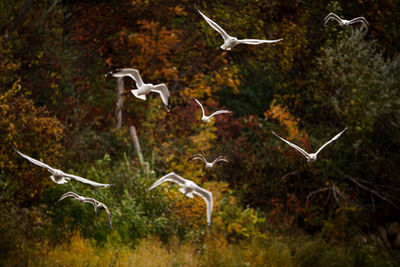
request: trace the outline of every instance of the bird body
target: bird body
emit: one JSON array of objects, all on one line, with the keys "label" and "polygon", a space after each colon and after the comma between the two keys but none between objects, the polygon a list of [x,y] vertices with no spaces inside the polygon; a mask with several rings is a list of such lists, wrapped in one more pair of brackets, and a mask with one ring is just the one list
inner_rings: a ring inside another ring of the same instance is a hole
[{"label": "bird body", "polygon": [[58,169],[53,168],[46,164],[40,161],[30,157],[24,154],[19,151],[13,146],[12,146],[15,152],[17,153],[22,157],[26,159],[36,165],[45,168],[52,174],[50,177],[52,181],[58,184],[64,184],[68,182],[69,180],[73,179],[80,182],[84,183],[89,184],[96,187],[109,187],[113,185],[109,184],[105,184],[99,183],[86,179],[82,177],[66,173]]},{"label": "bird body", "polygon": [[271,40],[251,39],[239,39],[230,35],[216,23],[205,15],[196,7],[197,10],[200,14],[210,26],[220,34],[224,40],[224,44],[221,45],[220,48],[226,50],[230,50],[234,47],[239,44],[245,44],[256,45],[264,43],[274,43],[280,41],[284,39]]},{"label": "bird body", "polygon": [[207,222],[210,227],[211,225],[211,219],[213,206],[213,202],[212,193],[209,191],[204,189],[196,184],[192,181],[185,179],[173,172],[171,172],[157,180],[148,190],[149,191],[163,183],[169,181],[174,182],[180,185],[182,187],[178,190],[186,196],[192,198],[194,197],[194,194],[198,195],[204,199],[206,203],[207,207]]},{"label": "bird body", "polygon": [[68,197],[72,197],[76,199],[81,203],[91,203],[94,207],[97,216],[98,210],[99,209],[104,209],[106,212],[108,216],[108,222],[111,229],[112,229],[111,213],[106,205],[100,202],[93,198],[89,198],[81,196],[71,191],[69,191],[61,196],[59,200],[55,203],[57,203],[64,199]]},{"label": "bird body", "polygon": [[125,68],[115,71],[117,72],[113,72],[107,73],[115,77],[130,77],[135,81],[137,89],[130,90],[135,97],[144,100],[148,99],[146,97],[150,92],[154,92],[159,94],[161,98],[163,103],[167,108],[168,112],[170,110],[170,106],[169,101],[170,94],[167,86],[163,83],[155,85],[148,83],[144,83],[142,79],[138,70],[130,68]]},{"label": "bird body", "polygon": [[196,99],[195,98],[196,103],[201,107],[202,113],[202,120],[205,122],[210,122],[210,120],[213,116],[226,113],[228,114],[233,112],[226,110],[220,110],[215,112],[208,116],[205,115],[205,112],[203,107],[201,103]]},{"label": "bird body", "polygon": [[367,20],[363,17],[358,17],[351,20],[348,20],[340,18],[340,17],[333,13],[329,13],[324,19],[324,25],[325,25],[332,19],[337,21],[341,27],[345,27],[346,28],[353,24],[358,23],[362,23],[364,27],[368,30],[369,24]]},{"label": "bird body", "polygon": [[347,126],[346,128],[336,135],[330,140],[323,145],[314,153],[308,153],[303,149],[296,145],[292,143],[277,135],[276,133],[272,132],[273,134],[283,141],[289,145],[294,148],[306,157],[307,161],[311,163],[316,161],[317,157],[317,154],[329,144],[334,141],[338,139],[347,129]]},{"label": "bird body", "polygon": [[197,154],[188,159],[189,160],[200,160],[204,162],[207,169],[211,169],[214,165],[215,163],[219,162],[223,162],[230,163],[228,159],[226,157],[222,156],[217,157],[213,162],[208,162],[201,154]]}]

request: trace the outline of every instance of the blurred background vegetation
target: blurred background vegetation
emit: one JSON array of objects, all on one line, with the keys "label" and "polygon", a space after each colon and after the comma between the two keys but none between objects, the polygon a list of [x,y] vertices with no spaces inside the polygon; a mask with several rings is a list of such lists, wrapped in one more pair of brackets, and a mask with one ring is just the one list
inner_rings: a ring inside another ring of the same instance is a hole
[{"label": "blurred background vegetation", "polygon": [[[142,0],[123,1],[27,0],[1,0],[0,5],[0,184],[0,260],[3,265],[101,266],[115,265],[146,266],[357,266],[398,266],[400,259],[400,152],[400,18],[400,0],[323,1],[301,0],[232,1]],[[104,74],[117,67],[138,68],[145,82],[166,83],[171,93],[172,111],[166,112],[159,97],[155,95],[144,101],[134,98],[129,91],[134,84],[126,78],[125,85],[122,127],[117,129],[114,113],[117,96],[116,79],[106,79]],[[213,226],[210,231],[206,225],[204,201],[200,198],[187,199],[171,183],[146,193],[153,181],[172,170],[211,191],[214,197]],[[24,153],[63,170],[100,182],[113,183],[113,188],[94,188],[74,182],[58,186],[49,179],[49,173],[21,158],[11,150],[10,142]],[[197,13],[194,4],[228,32],[240,38],[285,39],[273,45],[239,46],[228,52],[220,49],[223,40]],[[347,126],[348,130],[340,139],[321,152],[317,161],[311,165],[297,152],[272,135],[272,130],[312,152]],[[70,199],[54,204],[62,194],[70,190],[105,203],[111,211],[114,230],[109,230],[105,213],[95,214],[92,207]],[[325,28],[321,22],[330,11],[344,18],[365,17],[371,25],[368,32],[354,28],[344,29],[332,21]],[[229,156],[232,165],[219,165],[210,172],[199,163],[186,160],[195,153],[204,153],[209,160],[218,155]],[[200,120],[201,112],[193,98],[201,99],[209,113],[224,107],[235,112],[232,116],[217,116],[213,122],[205,124]],[[146,163],[141,164],[129,134],[132,124],[137,129]]]}]

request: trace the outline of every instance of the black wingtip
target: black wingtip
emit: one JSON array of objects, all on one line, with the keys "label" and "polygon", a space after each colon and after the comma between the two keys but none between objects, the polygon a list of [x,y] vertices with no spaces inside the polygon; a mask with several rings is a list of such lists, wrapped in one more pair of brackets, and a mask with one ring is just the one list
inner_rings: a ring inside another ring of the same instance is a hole
[{"label": "black wingtip", "polygon": [[113,77],[111,76],[116,72],[114,71],[110,71],[105,74],[103,75],[107,78]]},{"label": "black wingtip", "polygon": [[170,96],[169,98],[168,96],[167,105],[165,105],[165,107],[168,113],[169,111],[170,113],[172,106]]},{"label": "black wingtip", "polygon": [[103,75],[107,78],[112,78],[114,73],[115,73],[121,70],[121,68],[119,68],[115,67],[117,68],[112,68],[112,69]]}]

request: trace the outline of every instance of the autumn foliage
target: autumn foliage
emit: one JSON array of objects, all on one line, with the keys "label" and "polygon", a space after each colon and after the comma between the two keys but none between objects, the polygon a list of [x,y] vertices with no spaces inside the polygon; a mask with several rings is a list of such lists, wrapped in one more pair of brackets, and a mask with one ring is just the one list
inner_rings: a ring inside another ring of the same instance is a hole
[{"label": "autumn foliage", "polygon": [[[192,258],[200,265],[225,266],[235,257],[245,265],[250,259],[262,266],[270,258],[274,265],[324,265],[322,258],[350,253],[324,244],[351,243],[362,235],[371,236],[379,226],[398,219],[400,202],[396,196],[399,190],[400,143],[397,134],[400,128],[399,98],[400,50],[398,28],[400,10],[396,1],[276,1],[197,1],[196,6],[234,37],[284,40],[273,44],[239,45],[230,51],[219,49],[224,39],[201,18],[192,1],[157,0],[153,1],[34,1],[18,0],[0,2],[0,209],[7,213],[0,222],[0,249],[6,255],[30,255],[30,260],[43,256],[50,265],[56,261],[56,254],[70,247],[59,240],[70,240],[79,255],[89,245],[87,253],[93,256],[102,245],[111,263],[119,261],[109,249],[121,246],[121,262],[134,257],[126,246],[136,247],[144,253],[156,251],[169,259],[200,253],[201,258]],[[133,97],[130,91],[136,84],[130,79],[124,78],[122,126],[116,130],[114,114],[117,92],[116,78],[103,76],[116,68],[137,68],[146,83],[166,83],[170,92],[171,111],[167,113],[158,94],[153,93],[144,101]],[[172,171],[213,192],[214,202],[212,231],[207,228],[205,203],[200,197],[190,199],[181,194],[174,183],[166,183],[151,192],[145,191],[155,180]],[[97,181],[113,183],[115,187],[99,189],[73,182],[60,186],[52,182],[47,171],[19,157],[12,149],[11,144],[24,153],[50,165]],[[110,206],[115,229],[107,229],[105,213],[94,214],[93,208],[70,200],[54,205],[55,201],[68,190],[94,197]],[[274,136],[272,131],[312,153],[345,127],[349,128],[339,139],[324,149],[314,164],[308,164],[303,156]],[[345,18],[365,16],[371,26],[368,32],[355,28],[342,29],[337,23],[322,24],[323,17],[332,11]],[[274,238],[271,232],[291,236],[318,235],[318,241],[304,241],[304,247],[300,250]],[[220,155],[228,156],[232,164],[221,163],[208,171],[200,161],[187,161],[192,156],[199,153],[211,160]],[[194,98],[202,102],[207,113],[229,108],[234,114],[216,116],[210,123],[201,122],[201,111]],[[136,126],[145,163],[140,162],[129,134],[130,125]],[[50,251],[47,255],[41,250],[24,251],[23,245],[32,246],[44,240]],[[355,265],[372,241],[379,249],[365,253],[372,256],[382,247],[371,237],[358,258],[345,258]],[[179,247],[183,241],[184,255],[167,252],[161,243]],[[255,256],[250,246],[266,248]],[[68,264],[84,264],[77,258],[71,257]],[[21,239],[9,239],[18,231],[23,233]],[[36,235],[26,233],[31,224]],[[12,218],[26,218],[20,225]],[[180,258],[179,263],[190,262]]]}]

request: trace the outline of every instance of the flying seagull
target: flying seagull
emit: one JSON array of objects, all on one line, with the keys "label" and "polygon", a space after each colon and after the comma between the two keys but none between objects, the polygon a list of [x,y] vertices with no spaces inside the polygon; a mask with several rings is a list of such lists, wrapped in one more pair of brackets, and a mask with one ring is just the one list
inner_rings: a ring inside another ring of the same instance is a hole
[{"label": "flying seagull", "polygon": [[340,17],[333,13],[329,13],[324,19],[324,24],[325,26],[328,22],[328,21],[332,19],[337,21],[341,27],[348,27],[352,24],[358,23],[362,23],[364,27],[368,30],[369,23],[367,21],[364,17],[358,17],[351,20],[349,20],[341,19]]},{"label": "flying seagull", "polygon": [[189,160],[201,160],[206,164],[205,166],[210,169],[212,168],[214,164],[221,161],[222,162],[230,163],[228,159],[226,157],[222,156],[217,157],[213,162],[207,162],[207,161],[201,154],[197,154],[188,159]]},{"label": "flying seagull", "polygon": [[196,103],[201,107],[202,113],[202,120],[205,122],[210,122],[211,117],[215,116],[215,115],[227,113],[232,113],[231,111],[225,110],[220,110],[215,112],[208,116],[205,115],[205,112],[203,107],[201,103],[196,99],[195,98]]},{"label": "flying seagull", "polygon": [[193,194],[199,195],[201,197],[205,200],[207,207],[207,222],[210,227],[211,225],[211,219],[213,206],[213,202],[212,193],[200,187],[193,182],[189,180],[187,180],[173,172],[171,172],[166,175],[162,177],[153,184],[147,191],[151,190],[161,184],[168,181],[174,182],[183,187],[179,189],[180,192],[188,197],[193,198]]},{"label": "flying seagull", "polygon": [[220,26],[205,15],[196,7],[197,10],[200,14],[212,28],[218,32],[222,36],[224,40],[224,44],[220,46],[222,49],[226,50],[230,50],[234,47],[239,44],[245,44],[256,45],[264,43],[274,43],[280,41],[284,39],[270,40],[250,39],[242,39],[240,40],[235,37],[228,35]]},{"label": "flying seagull", "polygon": [[137,89],[131,90],[132,94],[139,99],[146,100],[146,95],[150,93],[150,92],[154,92],[160,94],[163,103],[167,108],[168,111],[170,111],[170,105],[169,100],[170,94],[167,86],[163,83],[155,85],[149,83],[145,84],[142,79],[138,70],[129,68],[122,68],[124,69],[119,69],[113,72],[107,73],[106,76],[111,75],[114,77],[123,77],[127,76],[133,79],[136,83]]},{"label": "flying seagull", "polygon": [[20,152],[12,145],[13,149],[22,157],[35,164],[41,167],[45,168],[52,174],[50,177],[53,181],[54,182],[58,184],[64,184],[68,182],[71,179],[97,187],[109,187],[113,185],[109,184],[104,184],[95,182],[81,177],[70,174],[64,173],[63,171],[53,168],[46,164],[40,161],[30,157]]},{"label": "flying seagull", "polygon": [[55,203],[57,203],[64,199],[68,197],[72,197],[76,199],[81,203],[91,203],[94,207],[97,216],[97,210],[100,209],[104,209],[106,212],[108,216],[108,222],[111,229],[112,229],[112,227],[111,214],[106,205],[100,202],[93,198],[89,198],[81,196],[71,191],[69,191],[61,196],[61,198]]},{"label": "flying seagull", "polygon": [[289,145],[297,150],[307,158],[307,162],[311,162],[310,163],[314,162],[317,158],[317,154],[324,148],[329,144],[334,141],[338,139],[343,133],[343,132],[347,130],[347,127],[329,141],[320,147],[316,153],[308,153],[304,150],[296,145],[282,138],[273,132],[272,133],[280,139],[285,142]]}]

